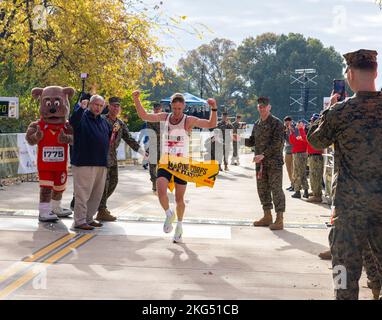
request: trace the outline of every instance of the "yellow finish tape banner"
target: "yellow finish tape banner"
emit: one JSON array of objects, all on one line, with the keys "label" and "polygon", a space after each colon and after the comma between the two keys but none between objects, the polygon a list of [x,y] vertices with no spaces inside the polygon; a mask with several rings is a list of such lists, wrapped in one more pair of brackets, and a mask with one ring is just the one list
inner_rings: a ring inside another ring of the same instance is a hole
[{"label": "yellow finish tape banner", "polygon": [[169,188],[171,192],[175,189],[174,177],[175,177],[188,182],[196,184],[196,187],[208,187],[213,188],[217,177],[219,173],[219,162],[214,160],[206,162],[201,162],[195,161],[189,158],[164,155],[161,159],[159,163],[158,169],[163,169],[174,175],[169,185]]}]

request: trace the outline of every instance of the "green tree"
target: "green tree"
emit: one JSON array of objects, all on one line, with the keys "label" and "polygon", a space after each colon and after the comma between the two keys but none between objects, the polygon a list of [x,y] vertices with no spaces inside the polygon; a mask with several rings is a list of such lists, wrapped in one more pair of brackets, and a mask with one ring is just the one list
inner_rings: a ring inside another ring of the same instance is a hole
[{"label": "green tree", "polygon": [[188,91],[189,88],[187,83],[182,76],[178,75],[174,70],[168,67],[164,64],[160,62],[154,62],[149,70],[143,77],[144,82],[141,87],[148,95],[148,99],[152,102],[157,102],[172,95],[173,93],[178,92],[182,93]]},{"label": "green tree", "polygon": [[[122,98],[121,104],[122,108],[121,119],[125,121],[128,125],[130,132],[139,132],[142,128],[144,123],[139,117],[136,111],[132,97],[132,90],[126,90]],[[143,93],[141,97],[142,102],[143,106],[147,111],[151,111],[151,104],[148,99],[148,94]]]},{"label": "green tree", "polygon": [[[343,61],[341,56],[333,47],[325,48],[319,39],[307,38],[300,34],[276,35],[271,33],[267,33],[254,38],[252,37],[244,40],[242,44],[238,47],[237,54],[240,67],[240,72],[245,82],[248,96],[262,95],[270,97],[273,108],[273,113],[280,118],[290,113],[290,103],[289,99],[290,93],[290,77],[294,70],[299,69],[312,68],[316,69],[318,77],[314,80],[318,83],[317,90],[317,112],[322,109],[322,102],[324,97],[331,93],[332,85],[332,80],[336,78],[343,78]],[[254,120],[258,116],[253,108],[253,116],[250,120]]]},{"label": "green tree", "polygon": [[236,92],[239,86],[237,84],[238,80],[238,76],[235,70],[236,58],[235,60],[236,44],[230,40],[224,39],[214,39],[209,44],[205,44],[196,49],[189,52],[186,57],[181,59],[178,63],[180,74],[188,83],[191,92],[197,95],[202,95],[203,98],[210,97],[216,98],[219,105],[226,105],[233,101]]}]

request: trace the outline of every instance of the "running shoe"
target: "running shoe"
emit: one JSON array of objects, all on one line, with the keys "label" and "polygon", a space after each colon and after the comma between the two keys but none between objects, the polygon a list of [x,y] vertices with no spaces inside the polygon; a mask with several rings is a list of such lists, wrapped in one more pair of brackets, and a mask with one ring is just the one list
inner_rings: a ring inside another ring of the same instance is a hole
[{"label": "running shoe", "polygon": [[55,213],[51,212],[47,214],[44,214],[40,213],[39,216],[39,221],[42,222],[57,222],[59,219]]},{"label": "running shoe", "polygon": [[58,218],[66,218],[73,214],[72,210],[67,209],[59,207],[60,208],[53,209],[52,212],[57,215]]},{"label": "running shoe", "polygon": [[175,213],[172,209],[171,211],[171,215],[167,215],[167,212],[166,214],[166,218],[164,223],[163,230],[166,233],[171,233],[173,229],[173,224],[175,220]]},{"label": "running shoe", "polygon": [[182,243],[182,238],[183,230],[182,226],[177,225],[177,227],[176,227],[173,239],[174,244],[175,243]]}]

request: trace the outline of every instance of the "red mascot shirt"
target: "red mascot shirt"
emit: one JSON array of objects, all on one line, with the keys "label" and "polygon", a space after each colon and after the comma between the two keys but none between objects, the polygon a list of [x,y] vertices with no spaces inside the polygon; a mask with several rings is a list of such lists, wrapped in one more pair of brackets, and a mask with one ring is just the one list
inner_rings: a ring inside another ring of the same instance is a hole
[{"label": "red mascot shirt", "polygon": [[60,144],[58,141],[58,137],[62,128],[66,134],[67,132],[67,124],[54,125],[45,123],[43,120],[39,120],[39,125],[44,135],[42,140],[38,143],[38,151],[37,162],[39,171],[63,171],[67,170],[68,154],[68,144]]}]

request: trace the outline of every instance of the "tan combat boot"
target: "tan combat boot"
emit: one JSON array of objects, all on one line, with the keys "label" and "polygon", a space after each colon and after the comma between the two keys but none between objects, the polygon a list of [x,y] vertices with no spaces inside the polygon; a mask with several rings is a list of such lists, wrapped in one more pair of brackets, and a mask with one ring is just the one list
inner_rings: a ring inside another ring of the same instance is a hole
[{"label": "tan combat boot", "polygon": [[332,260],[332,257],[330,249],[329,251],[326,251],[319,254],[319,257],[323,260]]},{"label": "tan combat boot", "polygon": [[381,290],[379,289],[372,289],[373,299],[376,300],[380,300],[380,296]]},{"label": "tan combat boot", "polygon": [[117,218],[111,215],[110,211],[106,209],[101,209],[100,211],[99,209],[97,216],[96,215],[96,220],[100,221],[113,222],[117,220]]},{"label": "tan combat boot", "polygon": [[269,227],[273,222],[273,220],[271,210],[265,210],[264,212],[264,216],[261,220],[257,221],[254,222],[254,226],[257,227]]},{"label": "tan combat boot", "polygon": [[322,197],[316,196],[311,196],[307,201],[307,202],[312,203],[322,203]]},{"label": "tan combat boot", "polygon": [[276,231],[278,230],[282,230],[284,229],[283,218],[283,213],[277,213],[277,214],[276,218],[275,223],[270,225],[270,230]]},{"label": "tan combat boot", "polygon": [[373,298],[375,300],[380,300],[381,289],[381,285],[379,284],[374,284],[376,283],[369,280],[368,279],[367,284],[368,288],[372,290]]}]

